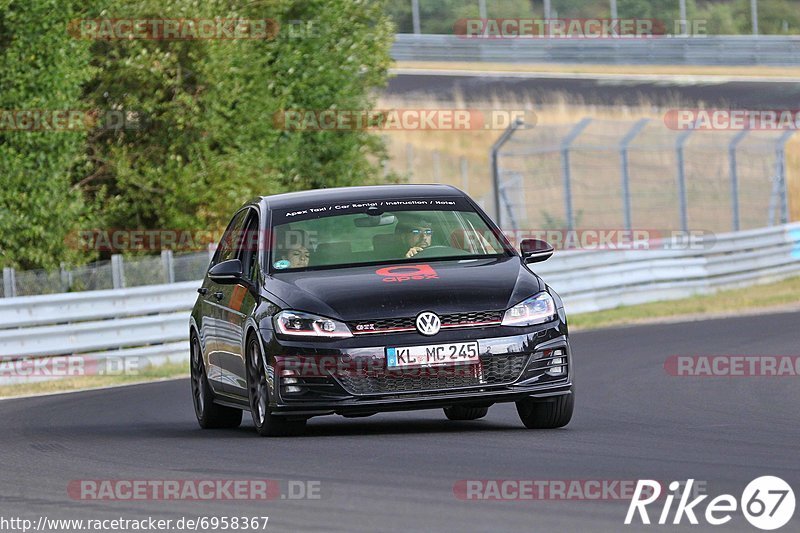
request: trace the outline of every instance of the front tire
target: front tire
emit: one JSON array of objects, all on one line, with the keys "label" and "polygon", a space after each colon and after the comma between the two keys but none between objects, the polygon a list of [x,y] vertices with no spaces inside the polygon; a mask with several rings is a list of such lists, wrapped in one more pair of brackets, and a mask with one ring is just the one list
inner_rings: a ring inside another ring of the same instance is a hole
[{"label": "front tire", "polygon": [[443,409],[446,416],[449,420],[458,421],[465,421],[476,420],[485,417],[488,412],[488,407],[479,407],[459,406],[447,407]]},{"label": "front tire", "polygon": [[247,353],[247,371],[249,404],[254,424],[259,435],[267,437],[287,436],[301,434],[306,427],[306,420],[288,420],[284,417],[272,415],[269,411],[269,392],[261,349],[258,340],[254,337],[249,338]]},{"label": "front tire", "polygon": [[190,346],[191,386],[195,413],[199,426],[204,429],[235,428],[241,424],[242,416],[242,410],[218,405],[214,403],[214,397],[208,381],[201,349],[196,333],[191,333]]},{"label": "front tire", "polygon": [[572,417],[574,408],[574,392],[570,392],[572,393],[545,399],[529,398],[516,402],[517,411],[522,422],[529,429],[552,429],[564,427],[569,423]]}]

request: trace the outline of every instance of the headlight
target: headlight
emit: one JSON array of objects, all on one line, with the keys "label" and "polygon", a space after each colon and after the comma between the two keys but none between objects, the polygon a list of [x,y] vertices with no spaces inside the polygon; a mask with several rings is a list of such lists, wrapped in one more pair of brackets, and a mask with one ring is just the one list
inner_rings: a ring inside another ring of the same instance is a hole
[{"label": "headlight", "polygon": [[308,313],[296,311],[281,311],[275,317],[276,330],[280,333],[286,335],[312,337],[351,337],[352,335],[347,325],[342,322],[332,319]]},{"label": "headlight", "polygon": [[555,303],[551,295],[546,292],[542,292],[529,298],[507,310],[504,315],[501,325],[508,326],[527,326],[547,322],[553,319],[556,314],[556,308]]}]

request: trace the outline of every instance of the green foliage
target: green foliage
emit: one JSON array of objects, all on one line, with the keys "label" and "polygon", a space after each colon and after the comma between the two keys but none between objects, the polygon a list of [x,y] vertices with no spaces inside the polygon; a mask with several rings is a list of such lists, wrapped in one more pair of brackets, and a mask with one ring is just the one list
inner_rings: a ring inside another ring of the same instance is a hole
[{"label": "green foliage", "polygon": [[[197,229],[222,227],[234,209],[252,196],[292,190],[378,182],[385,151],[380,137],[365,131],[283,131],[272,119],[281,110],[369,109],[374,105],[373,94],[386,83],[393,29],[381,0],[89,0],[72,4],[64,0],[0,0],[0,110],[29,109],[93,109],[125,113],[129,127],[113,129],[101,125],[79,132],[30,132],[0,131],[0,263],[4,266],[53,268],[61,262],[92,259],[67,245],[71,230],[92,228]],[[67,32],[70,19],[179,19],[274,19],[282,29],[272,40],[92,40],[75,38]]]},{"label": "green foliage", "polygon": [[281,24],[281,32],[272,40],[154,41],[96,42],[92,53],[99,73],[86,95],[99,107],[136,110],[144,119],[143,130],[108,131],[89,142],[93,160],[82,173],[91,177],[85,184],[105,227],[192,228],[225,225],[233,208],[249,197],[291,190],[361,184],[377,180],[383,147],[378,137],[364,131],[281,131],[272,120],[276,112],[289,109],[363,109],[372,107],[371,90],[385,84],[393,28],[382,13],[380,3],[336,0],[249,2],[175,0],[165,7],[158,1],[142,0],[134,4],[120,0],[112,12],[125,16],[179,18],[273,18]]},{"label": "green foliage", "polygon": [[[67,245],[69,233],[78,227],[84,213],[81,197],[70,181],[70,169],[82,162],[86,133],[81,131],[60,132],[17,130],[8,127],[0,132],[0,260],[0,265],[26,268],[57,266],[59,261],[76,257],[77,253]],[[75,12],[69,3],[56,0],[2,0],[0,4],[0,110],[8,120],[18,110],[73,110],[85,108],[80,100],[82,84],[90,77],[88,45],[68,36],[64,28]]]}]

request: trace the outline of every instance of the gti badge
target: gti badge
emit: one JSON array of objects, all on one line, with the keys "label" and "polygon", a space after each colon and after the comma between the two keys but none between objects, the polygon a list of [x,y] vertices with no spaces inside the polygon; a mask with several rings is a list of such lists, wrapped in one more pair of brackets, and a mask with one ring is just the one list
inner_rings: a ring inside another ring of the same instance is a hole
[{"label": "gti badge", "polygon": [[438,333],[441,326],[440,318],[434,313],[430,312],[423,312],[418,315],[416,319],[416,328],[421,334],[430,336]]}]

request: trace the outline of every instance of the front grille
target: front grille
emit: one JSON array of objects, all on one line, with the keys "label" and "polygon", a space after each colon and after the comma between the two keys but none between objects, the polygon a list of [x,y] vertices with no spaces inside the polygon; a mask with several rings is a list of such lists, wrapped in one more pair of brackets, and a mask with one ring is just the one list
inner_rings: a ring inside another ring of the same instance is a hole
[{"label": "front grille", "polygon": [[430,391],[435,392],[466,387],[492,386],[509,384],[517,380],[524,368],[529,354],[483,356],[479,365],[463,365],[452,367],[433,367],[425,369],[408,369],[400,371],[368,371],[338,372],[335,376],[347,392],[354,395],[367,395]]},{"label": "front grille", "polygon": [[[386,333],[396,331],[411,331],[416,329],[415,324],[416,317],[404,317],[400,318],[354,321],[347,324],[355,335],[364,334]],[[501,323],[504,311],[483,311],[477,312],[446,314],[440,316],[442,328],[449,328],[472,327],[491,325],[497,325]]]}]

